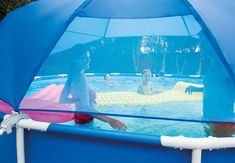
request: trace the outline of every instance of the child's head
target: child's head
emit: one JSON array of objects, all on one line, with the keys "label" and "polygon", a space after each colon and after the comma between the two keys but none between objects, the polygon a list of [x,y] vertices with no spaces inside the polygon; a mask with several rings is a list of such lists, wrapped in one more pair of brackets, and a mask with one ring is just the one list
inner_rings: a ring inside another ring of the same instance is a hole
[{"label": "child's head", "polygon": [[159,76],[162,77],[164,77],[164,71],[162,70],[159,71]]},{"label": "child's head", "polygon": [[151,70],[147,69],[144,69],[142,73],[142,80],[144,84],[147,84],[151,79]]},{"label": "child's head", "polygon": [[109,81],[111,80],[109,72],[108,74],[107,72],[104,76],[104,80]]}]

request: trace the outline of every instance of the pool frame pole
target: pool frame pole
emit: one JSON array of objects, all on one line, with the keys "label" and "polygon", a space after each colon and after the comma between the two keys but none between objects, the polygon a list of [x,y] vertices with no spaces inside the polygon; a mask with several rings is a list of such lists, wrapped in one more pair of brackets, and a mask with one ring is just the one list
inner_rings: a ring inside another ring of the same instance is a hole
[{"label": "pool frame pole", "polygon": [[18,127],[16,129],[16,147],[17,151],[16,149],[17,155],[17,163],[25,163],[25,157],[24,142],[24,128]]},{"label": "pool frame pole", "polygon": [[193,149],[192,152],[192,158],[191,163],[201,163],[201,158],[202,150],[200,149]]},{"label": "pool frame pole", "polygon": [[31,119],[21,119],[16,125],[16,139],[17,157],[17,163],[25,163],[25,158],[24,141],[24,129],[31,129],[43,131],[47,131],[47,129],[50,124],[50,123],[35,121]]}]

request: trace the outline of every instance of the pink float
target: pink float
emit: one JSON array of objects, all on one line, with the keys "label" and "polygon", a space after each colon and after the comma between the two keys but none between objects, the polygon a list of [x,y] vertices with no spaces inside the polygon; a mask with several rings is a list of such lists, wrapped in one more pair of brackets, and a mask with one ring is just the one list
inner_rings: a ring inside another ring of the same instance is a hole
[{"label": "pink float", "polygon": [[[59,103],[59,98],[61,93],[64,86],[65,85],[60,85],[52,84],[30,96],[23,99],[21,103],[19,108],[26,109],[45,109],[45,111],[21,111],[24,113],[28,115],[31,119],[44,122],[56,123],[60,123],[65,122],[72,120],[73,116],[73,113],[52,112],[46,111],[47,110],[55,110],[68,111],[72,111],[72,109],[71,105],[67,104],[63,104]],[[0,112],[6,113],[7,114],[11,113],[14,109],[8,104],[5,102],[1,101],[0,104]]]}]

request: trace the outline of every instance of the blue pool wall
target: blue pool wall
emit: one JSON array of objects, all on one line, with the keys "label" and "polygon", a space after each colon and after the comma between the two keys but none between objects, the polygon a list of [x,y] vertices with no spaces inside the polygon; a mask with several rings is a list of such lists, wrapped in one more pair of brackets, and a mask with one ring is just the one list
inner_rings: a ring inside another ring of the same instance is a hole
[{"label": "blue pool wall", "polygon": [[146,162],[150,163],[163,162],[179,162],[183,163],[190,162],[191,158],[191,150],[176,150],[172,148],[168,148],[162,147],[160,141],[160,137],[155,137],[144,135],[140,135],[125,133],[105,131],[86,129],[82,129],[78,127],[59,125],[50,125],[48,132],[44,133],[36,131],[30,131],[25,134],[27,140],[26,153],[31,154],[26,156],[28,162],[38,163],[45,162],[55,162],[59,163],[70,162],[105,162],[118,163],[122,162],[127,163],[131,162],[140,163]]},{"label": "blue pool wall", "polygon": [[[165,163],[187,163],[191,162],[192,150],[171,148],[162,146],[160,141],[160,137],[145,135],[128,133],[108,131],[95,130],[59,124],[50,124],[47,132],[31,130],[25,130],[25,153],[26,163],[50,163],[54,162],[58,163],[73,162],[90,163],[88,162],[126,163],[132,162],[139,163],[154,163],[158,162]],[[16,155],[16,140],[15,142],[16,133],[14,128],[12,134],[0,136],[0,162],[7,163],[13,163],[17,162]],[[202,163],[220,163],[225,161],[228,162],[235,162],[235,148],[228,149],[202,150]],[[2,121],[1,116],[0,119]]]}]

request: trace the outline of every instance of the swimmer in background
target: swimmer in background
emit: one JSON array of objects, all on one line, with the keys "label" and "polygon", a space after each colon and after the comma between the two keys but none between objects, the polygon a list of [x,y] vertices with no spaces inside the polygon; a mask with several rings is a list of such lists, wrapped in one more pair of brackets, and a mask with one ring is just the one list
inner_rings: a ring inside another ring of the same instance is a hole
[{"label": "swimmer in background", "polygon": [[152,73],[152,78],[155,79],[164,79],[165,78],[164,71],[162,70],[160,70],[158,76],[156,73]]},{"label": "swimmer in background", "polygon": [[152,73],[152,77],[153,79],[157,79],[157,77],[155,73]]},{"label": "swimmer in background", "polygon": [[164,79],[165,78],[164,73],[164,72],[165,71],[161,70],[159,72],[159,77],[160,79]]},{"label": "swimmer in background", "polygon": [[111,79],[111,77],[109,73],[106,73],[104,76],[104,82],[107,84],[112,84],[113,82]]},{"label": "swimmer in background", "polygon": [[147,69],[144,69],[142,73],[142,83],[140,84],[139,85],[137,89],[137,93],[140,94],[146,95],[150,95],[154,93],[153,90],[153,83],[151,81],[151,70]]}]

